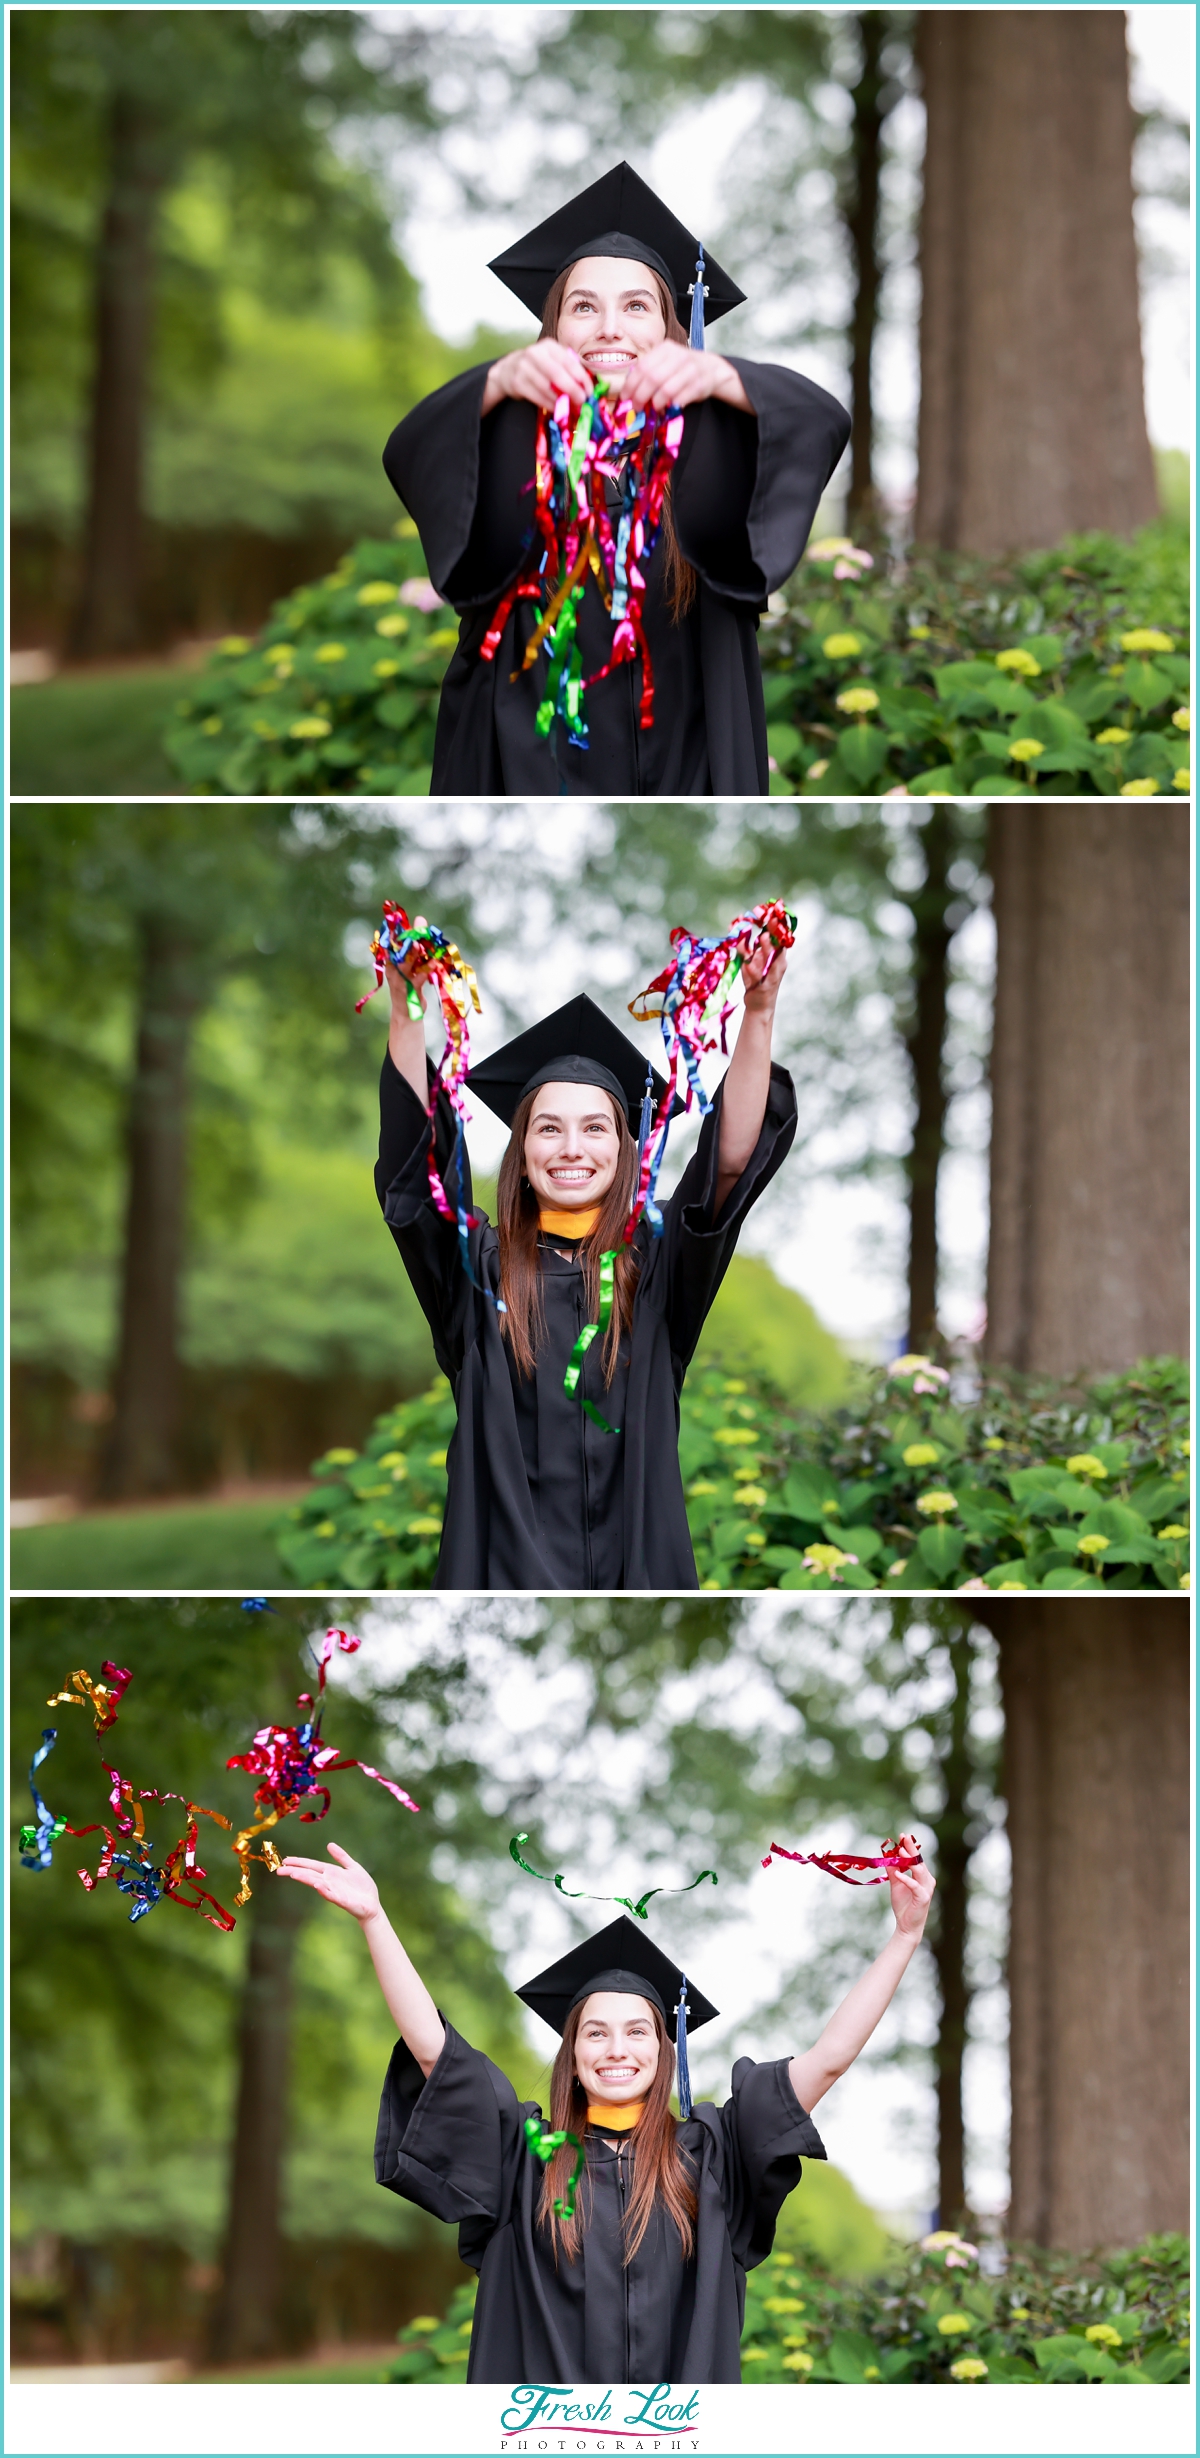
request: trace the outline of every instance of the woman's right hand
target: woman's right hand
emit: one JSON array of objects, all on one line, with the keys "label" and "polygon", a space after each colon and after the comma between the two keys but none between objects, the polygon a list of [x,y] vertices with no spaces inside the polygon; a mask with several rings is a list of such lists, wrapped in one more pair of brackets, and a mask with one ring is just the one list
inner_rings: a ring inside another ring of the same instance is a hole
[{"label": "woman's right hand", "polygon": [[432,975],[432,965],[419,962],[415,948],[410,948],[400,964],[389,956],[385,969],[393,1016],[397,1016],[406,1021],[411,1021],[408,1000],[408,987],[410,983],[416,990],[424,1010],[424,990]]},{"label": "woman's right hand", "polygon": [[338,1865],[331,1869],[326,1862],[298,1855],[284,1856],[278,1873],[314,1890],[325,1900],[346,1911],[362,1923],[380,1913],[381,1907],[377,1886],[369,1872],[354,1860],[336,1843],[331,1842],[326,1849]]},{"label": "woman's right hand", "polygon": [[544,339],[508,354],[492,364],[485,383],[481,414],[485,416],[504,398],[527,400],[544,410],[552,410],[559,397],[566,392],[574,408],[579,408],[593,388],[593,379],[578,352],[555,339]]}]

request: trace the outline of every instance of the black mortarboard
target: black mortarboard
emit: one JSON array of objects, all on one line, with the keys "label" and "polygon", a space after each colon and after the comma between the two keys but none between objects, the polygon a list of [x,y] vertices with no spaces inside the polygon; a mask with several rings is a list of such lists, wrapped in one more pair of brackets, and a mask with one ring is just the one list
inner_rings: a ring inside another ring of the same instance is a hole
[{"label": "black mortarboard", "polygon": [[[554,1081],[596,1085],[624,1104],[632,1131],[636,1134],[649,1074],[657,1106],[667,1087],[633,1043],[586,994],[581,993],[496,1052],[473,1065],[465,1079],[466,1084],[509,1127],[524,1094],[540,1084]],[[684,1107],[677,1096],[672,1116]]]},{"label": "black mortarboard", "polygon": [[[680,320],[687,327],[691,317],[690,295],[697,276],[700,243],[628,164],[621,162],[490,262],[489,268],[538,317],[557,274],[586,256],[629,257],[658,271],[674,295]],[[702,273],[704,321],[710,323],[743,301],[746,296],[705,250]]]},{"label": "black mortarboard", "polygon": [[623,1914],[593,1936],[582,1942],[515,1993],[561,2035],[572,2007],[588,1995],[601,1990],[646,1997],[658,2006],[670,2031],[682,1991],[686,1987],[686,2030],[691,2032],[716,2017],[718,2012],[639,1926]]}]

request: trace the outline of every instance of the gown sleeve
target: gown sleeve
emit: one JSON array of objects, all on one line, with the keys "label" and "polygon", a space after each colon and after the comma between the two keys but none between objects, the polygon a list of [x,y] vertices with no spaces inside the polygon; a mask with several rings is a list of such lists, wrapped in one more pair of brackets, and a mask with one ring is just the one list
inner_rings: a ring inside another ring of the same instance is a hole
[{"label": "gown sleeve", "polygon": [[[443,1217],[432,1200],[428,1179],[429,1121],[414,1091],[385,1051],[380,1080],[380,1143],[374,1178],[379,1202],[431,1331],[438,1364],[453,1384],[457,1379],[474,1325],[475,1292],[462,1267],[456,1223]],[[445,1095],[440,1093],[434,1119],[435,1162],[449,1201],[457,1201],[456,1120]],[[469,1162],[464,1148],[462,1196],[468,1212],[473,1208]]]},{"label": "gown sleeve", "polygon": [[800,2181],[803,2158],[826,2160],[827,2155],[812,2118],[801,2108],[791,2083],[788,2058],[764,2065],[743,2057],[733,2067],[730,2098],[722,2108],[702,2107],[694,2111],[719,2137],[722,2192],[734,2259],[746,2270],[756,2266],[770,2254],[781,2206]]},{"label": "gown sleeve", "polygon": [[663,1259],[668,1281],[666,1313],[673,1360],[679,1377],[687,1367],[731,1259],[746,1214],[783,1163],[794,1139],[798,1117],[791,1075],[773,1063],[765,1112],[758,1140],[745,1170],[730,1192],[715,1222],[711,1215],[716,1183],[723,1084],[719,1087],[694,1152],[675,1191],[663,1205]]},{"label": "gown sleeve", "polygon": [[753,416],[712,398],[685,414],[684,436],[671,488],[680,550],[717,595],[758,606],[792,573],[804,550],[820,498],[841,457],[850,433],[849,415],[835,398],[795,371],[732,358],[757,415]]},{"label": "gown sleeve", "polygon": [[381,2099],[374,2154],[376,2181],[443,2221],[459,2224],[462,2257],[477,2266],[492,2232],[508,2217],[523,2149],[522,2109],[511,2084],[502,2071],[445,2023],[445,2045],[427,2079],[404,2041],[398,2041],[390,2059]]},{"label": "gown sleeve", "polygon": [[490,608],[522,568],[534,529],[532,479],[535,463],[537,409],[533,403],[506,400],[481,419],[481,403],[489,367],[486,363],[457,377],[416,406],[392,433],[383,455],[385,474],[417,524],[433,585],[459,611],[485,604]]}]

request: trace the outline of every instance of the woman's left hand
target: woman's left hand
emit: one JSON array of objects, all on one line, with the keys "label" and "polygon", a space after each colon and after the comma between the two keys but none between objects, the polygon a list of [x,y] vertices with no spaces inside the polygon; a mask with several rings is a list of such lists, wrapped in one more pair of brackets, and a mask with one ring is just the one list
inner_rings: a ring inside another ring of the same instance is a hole
[{"label": "woman's left hand", "polygon": [[[898,1933],[918,1940],[923,1933],[935,1887],[935,1880],[924,1863],[919,1863],[912,1870],[894,1873],[890,1879],[891,1903]],[[910,1852],[918,1848],[914,1836],[904,1836],[899,1839],[900,1850]]]},{"label": "woman's left hand", "polygon": [[745,1007],[748,1012],[769,1016],[773,1014],[783,976],[787,967],[786,952],[765,931],[753,953],[744,964],[741,975]]},{"label": "woman's left hand", "polygon": [[752,415],[754,410],[736,368],[720,355],[664,340],[638,357],[627,376],[620,397],[636,409],[685,407],[714,396]]}]

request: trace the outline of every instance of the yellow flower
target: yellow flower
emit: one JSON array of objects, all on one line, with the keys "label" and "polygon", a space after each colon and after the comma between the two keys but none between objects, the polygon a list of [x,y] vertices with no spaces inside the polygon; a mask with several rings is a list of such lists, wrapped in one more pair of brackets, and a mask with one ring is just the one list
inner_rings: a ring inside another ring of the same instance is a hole
[{"label": "yellow flower", "polygon": [[326,1519],[316,1525],[314,1532],[316,1536],[323,1539],[331,1539],[337,1534],[336,1524],[333,1520]]},{"label": "yellow flower", "polygon": [[970,2332],[973,2326],[971,2317],[964,2313],[951,2312],[940,2317],[937,2324],[939,2335],[952,2336]]},{"label": "yellow flower", "polygon": [[859,636],[851,632],[835,632],[826,636],[821,645],[825,655],[832,659],[838,659],[856,656],[860,654],[864,645]]},{"label": "yellow flower", "polygon": [[1125,783],[1120,790],[1124,797],[1147,797],[1156,794],[1158,790],[1157,781],[1149,778],[1139,778]]},{"label": "yellow flower", "polygon": [[429,1467],[445,1467],[447,1459],[447,1449],[431,1452],[427,1455]]},{"label": "yellow flower", "polygon": [[331,664],[343,661],[347,654],[345,645],[335,641],[320,644],[315,651],[315,662]]},{"label": "yellow flower", "polygon": [[761,1473],[760,1461],[756,1460],[740,1462],[734,1469],[733,1473],[735,1481],[757,1481]]},{"label": "yellow flower", "polygon": [[1007,1580],[999,1583],[997,1592],[1027,1592],[1027,1583],[1017,1580]]},{"label": "yellow flower", "polygon": [[278,730],[265,719],[259,718],[253,722],[251,730],[260,738],[267,741],[276,741],[280,739]]},{"label": "yellow flower", "polygon": [[393,526],[391,534],[399,539],[414,539],[418,534],[417,523],[408,515],[404,513]]},{"label": "yellow flower", "polygon": [[748,1386],[744,1379],[724,1379],[721,1388],[727,1395],[734,1396],[744,1395]]},{"label": "yellow flower", "polygon": [[1109,2323],[1098,2323],[1087,2327],[1084,2333],[1085,2339],[1098,2347],[1118,2347],[1123,2344],[1121,2334]]},{"label": "yellow flower", "polygon": [[917,1498],[916,1508],[927,1516],[939,1517],[957,1510],[957,1498],[946,1489],[935,1489]]},{"label": "yellow flower", "polygon": [[741,1485],[733,1499],[737,1505],[747,1507],[760,1507],[767,1502],[768,1496],[765,1488],[758,1484],[748,1483]]},{"label": "yellow flower", "polygon": [[1160,1541],[1186,1541],[1190,1532],[1186,1526],[1174,1523],[1163,1527],[1159,1530]]},{"label": "yellow flower", "polygon": [[995,1436],[985,1439],[981,1447],[990,1451],[1002,1451],[1006,1446],[1003,1438]]},{"label": "yellow flower", "polygon": [[1079,1536],[1076,1541],[1077,1549],[1089,1556],[1097,1556],[1110,1547],[1111,1539],[1101,1534],[1089,1534]]},{"label": "yellow flower", "polygon": [[736,1427],[722,1426],[715,1430],[713,1440],[728,1447],[751,1444],[758,1438],[751,1427]]},{"label": "yellow flower", "polygon": [[1180,769],[1173,774],[1173,786],[1176,791],[1182,794],[1190,794],[1190,769]]},{"label": "yellow flower", "polygon": [[835,1496],[822,1501],[820,1508],[822,1517],[839,1517],[841,1512],[840,1502]]},{"label": "yellow flower", "polygon": [[1123,745],[1132,739],[1131,730],[1115,725],[1106,728],[1097,734],[1096,741],[1099,745],[1112,746]]},{"label": "yellow flower", "polygon": [[918,1442],[909,1445],[902,1454],[904,1464],[910,1467],[917,1467],[936,1464],[939,1457],[939,1451],[934,1444]]},{"label": "yellow flower", "polygon": [[805,2309],[803,2301],[799,2301],[792,2297],[771,2296],[765,2299],[763,2309],[768,2312],[779,2314],[797,2314]]},{"label": "yellow flower", "polygon": [[803,1559],[813,1571],[833,1575],[843,1566],[849,1563],[856,1563],[856,1557],[831,1544],[813,1543],[805,1549]]},{"label": "yellow flower", "polygon": [[404,614],[392,613],[378,620],[374,627],[378,635],[391,639],[405,635],[409,627],[409,620]]},{"label": "yellow flower", "polygon": [[290,736],[303,740],[307,739],[318,740],[328,736],[332,730],[330,723],[324,717],[312,716],[299,719],[289,728]]},{"label": "yellow flower", "polygon": [[442,1522],[431,1514],[413,1519],[408,1524],[407,1533],[416,1536],[437,1535],[441,1533]]},{"label": "yellow flower", "polygon": [[1181,1573],[1178,1584],[1181,1590],[1190,1590],[1190,1572]]},{"label": "yellow flower", "polygon": [[999,652],[995,661],[998,669],[1029,677],[1038,676],[1043,670],[1028,649],[1015,648]]},{"label": "yellow flower", "polygon": [[753,2361],[766,2360],[769,2351],[765,2348],[756,2346],[747,2346],[742,2348],[741,2353],[742,2361]]},{"label": "yellow flower", "polygon": [[395,601],[397,594],[396,585],[388,581],[378,580],[366,584],[357,591],[357,603],[362,606],[383,605]]},{"label": "yellow flower", "polygon": [[211,717],[203,721],[201,730],[207,735],[214,736],[220,734],[223,729],[221,719],[217,717]]},{"label": "yellow flower", "polygon": [[988,2373],[988,2366],[980,2357],[963,2357],[950,2366],[951,2377],[960,2381],[975,2381],[986,2377]]},{"label": "yellow flower", "polygon": [[1186,1456],[1190,1456],[1191,1445],[1190,1438],[1184,1438],[1179,1445],[1182,1455]]},{"label": "yellow flower", "polygon": [[1190,731],[1190,707],[1181,707],[1173,713],[1172,722],[1178,729],[1186,733]]},{"label": "yellow flower", "polygon": [[782,2358],[782,2368],[805,2373],[810,2372],[813,2366],[813,2359],[811,2355],[801,2350],[795,2350]]},{"label": "yellow flower", "polygon": [[1011,2319],[1018,2321],[1028,2321],[1031,2317],[1031,2309],[1024,2307],[1013,2307],[1011,2311]]},{"label": "yellow flower", "polygon": [[850,549],[853,541],[846,537],[821,538],[810,544],[806,551],[806,559],[817,560],[833,560]]},{"label": "yellow flower", "polygon": [[240,636],[228,636],[218,643],[218,654],[231,657],[243,655],[251,648],[251,641]]},{"label": "yellow flower", "polygon": [[815,762],[810,766],[806,774],[809,781],[818,780],[826,774],[829,766],[829,759],[823,759]]},{"label": "yellow flower", "polygon": [[906,1557],[901,1557],[890,1564],[886,1576],[893,1577],[900,1575],[906,1566]]},{"label": "yellow flower", "polygon": [[881,2377],[879,2367],[871,2365],[863,2368],[863,2381],[878,2381]]},{"label": "yellow flower", "polygon": [[856,686],[839,693],[836,700],[837,707],[848,714],[862,717],[879,706],[878,694],[870,687]]},{"label": "yellow flower", "polygon": [[414,2318],[406,2327],[408,2333],[430,2333],[440,2328],[441,2324],[438,2318],[424,2315]]},{"label": "yellow flower", "polygon": [[265,648],[263,654],[265,662],[277,665],[283,663],[291,664],[295,651],[293,642],[276,642]]},{"label": "yellow flower", "polygon": [[384,658],[375,662],[372,668],[372,675],[379,679],[384,679],[394,676],[401,671],[399,663],[396,659]]},{"label": "yellow flower", "polygon": [[447,627],[442,627],[432,633],[429,637],[428,645],[433,648],[455,647],[459,639],[459,632],[455,629]]},{"label": "yellow flower", "polygon": [[909,638],[916,640],[923,640],[931,637],[931,627],[926,624],[909,624]]},{"label": "yellow flower", "polygon": [[1028,762],[1044,750],[1045,746],[1040,740],[1030,737],[1022,737],[1009,744],[1007,756],[1011,761]]},{"label": "yellow flower", "polygon": [[719,1486],[710,1480],[700,1479],[693,1483],[689,1491],[690,1496],[695,1497],[715,1493],[720,1490]]},{"label": "yellow flower", "polygon": [[1161,630],[1149,628],[1138,628],[1120,636],[1120,646],[1123,651],[1135,653],[1169,652],[1174,646],[1173,638]]},{"label": "yellow flower", "polygon": [[746,1546],[753,1549],[765,1546],[767,1539],[764,1531],[757,1529],[748,1529],[745,1534],[743,1541]]},{"label": "yellow flower", "polygon": [[351,1464],[357,1459],[358,1455],[352,1448],[334,1448],[325,1454],[321,1465],[338,1466]]},{"label": "yellow flower", "polygon": [[1068,1473],[1094,1478],[1106,1478],[1108,1473],[1103,1463],[1093,1454],[1086,1453],[1069,1456],[1066,1464]]}]

